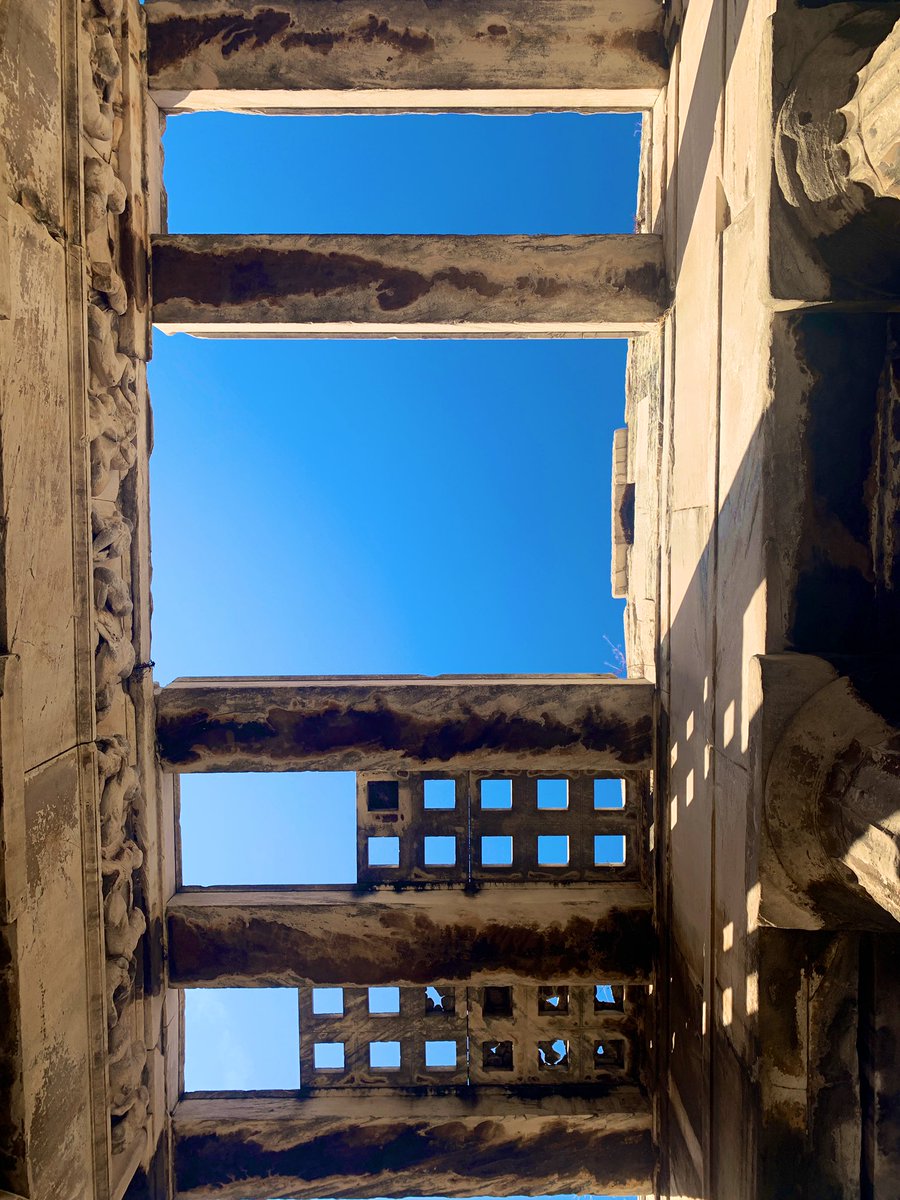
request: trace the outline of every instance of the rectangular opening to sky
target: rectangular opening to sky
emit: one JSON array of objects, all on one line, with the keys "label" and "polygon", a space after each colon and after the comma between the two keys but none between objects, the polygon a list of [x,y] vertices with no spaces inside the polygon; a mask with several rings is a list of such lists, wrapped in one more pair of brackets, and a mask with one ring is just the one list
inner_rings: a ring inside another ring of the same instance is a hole
[{"label": "rectangular opening to sky", "polygon": [[[625,342],[600,340],[384,341],[207,341],[156,334],[150,376],[157,434],[152,469],[155,673],[162,683],[178,675],[329,673],[568,672],[617,670],[623,605],[609,596],[611,431],[622,423]],[[630,233],[634,228],[641,118],[632,115],[558,113],[526,116],[438,115],[263,117],[209,114],[170,118],[165,138],[169,233]],[[185,776],[182,780],[182,863],[185,884],[337,883],[355,880],[355,793],[353,775]],[[295,993],[226,990],[187,994],[187,1089],[297,1087],[297,1060]]]}]

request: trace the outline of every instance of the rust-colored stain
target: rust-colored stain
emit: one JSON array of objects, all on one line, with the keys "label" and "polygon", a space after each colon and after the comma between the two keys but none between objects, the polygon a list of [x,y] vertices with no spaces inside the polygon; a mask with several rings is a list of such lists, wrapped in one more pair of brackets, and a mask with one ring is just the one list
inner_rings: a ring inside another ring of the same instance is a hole
[{"label": "rust-colored stain", "polygon": [[643,763],[652,739],[652,722],[649,714],[630,721],[614,715],[600,705],[586,705],[575,721],[563,721],[548,711],[534,717],[497,712],[485,716],[462,703],[460,716],[420,716],[392,710],[381,702],[371,709],[332,704],[310,713],[274,707],[258,718],[215,716],[201,709],[179,716],[161,713],[158,725],[158,740],[163,759],[176,766],[200,762],[207,757],[221,756],[223,761],[245,755],[264,755],[272,761],[350,751],[389,751],[398,753],[406,764],[448,762],[458,757],[496,752],[530,756],[573,748],[607,754],[612,747],[624,765]]}]

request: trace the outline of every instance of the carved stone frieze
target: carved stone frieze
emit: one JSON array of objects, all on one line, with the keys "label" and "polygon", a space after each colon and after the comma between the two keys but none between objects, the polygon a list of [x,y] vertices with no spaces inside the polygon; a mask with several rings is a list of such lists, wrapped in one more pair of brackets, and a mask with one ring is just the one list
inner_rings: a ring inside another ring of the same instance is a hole
[{"label": "carved stone frieze", "polygon": [[125,123],[140,121],[122,96],[127,52],[124,0],[82,0],[82,99],[84,207],[87,287],[88,399],[91,486],[96,708],[98,730],[99,812],[104,925],[109,1098],[112,1152],[120,1156],[146,1134],[150,1104],[147,1052],[142,1034],[143,1018],[134,1014],[141,1000],[140,962],[147,921],[141,900],[145,845],[144,798],[135,745],[131,737],[134,709],[126,686],[136,666],[132,553],[135,524],[134,488],[123,486],[136,465],[144,365],[133,352],[132,328],[137,305],[124,280],[122,222],[133,222],[123,155]]}]

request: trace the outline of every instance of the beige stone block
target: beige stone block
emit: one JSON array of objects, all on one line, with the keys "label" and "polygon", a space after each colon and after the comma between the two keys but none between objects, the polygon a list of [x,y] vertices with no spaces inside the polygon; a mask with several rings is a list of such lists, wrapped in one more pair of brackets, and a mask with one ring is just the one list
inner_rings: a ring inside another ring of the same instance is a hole
[{"label": "beige stone block", "polygon": [[38,220],[57,231],[63,224],[63,148],[61,46],[62,0],[30,0],[26,3],[6,3],[0,15],[0,120],[8,158],[9,180],[14,198],[18,196]]},{"label": "beige stone block", "polygon": [[7,377],[0,415],[4,511],[7,519],[5,545],[5,637],[10,651],[21,657],[25,764],[27,769],[53,757],[76,742],[75,707],[76,682],[75,661],[73,539],[70,409],[65,257],[63,249],[21,206],[11,206],[14,303],[10,322],[3,325],[7,351]]},{"label": "beige stone block", "polygon": [[88,1013],[100,983],[90,977],[85,952],[85,910],[82,867],[81,812],[83,783],[79,752],[73,750],[28,774],[24,799],[29,838],[27,865],[28,904],[19,919],[19,939],[22,1035],[26,1114],[34,1197],[64,1199],[94,1196],[94,1146],[91,1100],[91,1061],[98,1048],[90,1044]]}]

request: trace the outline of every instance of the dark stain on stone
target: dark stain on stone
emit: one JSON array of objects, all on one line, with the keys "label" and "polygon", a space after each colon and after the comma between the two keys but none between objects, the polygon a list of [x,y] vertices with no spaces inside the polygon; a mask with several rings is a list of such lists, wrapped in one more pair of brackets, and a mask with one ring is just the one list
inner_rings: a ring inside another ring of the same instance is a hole
[{"label": "dark stain on stone", "polygon": [[635,529],[635,485],[632,481],[625,484],[618,512],[618,521],[625,543],[633,546]]},{"label": "dark stain on stone", "polygon": [[658,298],[661,306],[665,305],[669,298],[668,286],[663,267],[650,262],[638,267],[628,268],[622,272],[621,285],[624,291],[633,291],[637,294]]},{"label": "dark stain on stone", "polygon": [[487,26],[487,33],[493,37],[507,36],[508,30],[507,26],[499,24],[491,24]]},{"label": "dark stain on stone", "polygon": [[200,1132],[176,1135],[175,1168],[178,1194],[203,1193],[237,1182],[274,1179],[296,1181],[296,1189],[306,1194],[305,1184],[320,1185],[313,1193],[339,1197],[383,1194],[388,1178],[413,1174],[426,1190],[431,1176],[440,1190],[452,1181],[470,1181],[480,1191],[493,1180],[511,1183],[511,1176],[562,1185],[552,1190],[569,1190],[593,1161],[599,1163],[603,1183],[594,1190],[604,1191],[615,1181],[629,1182],[652,1164],[652,1145],[649,1131],[601,1133],[592,1124],[548,1119],[538,1129],[517,1135],[500,1119],[484,1118],[474,1123],[471,1119],[361,1122],[336,1129],[331,1121],[310,1127],[308,1135],[297,1145],[285,1145],[282,1133],[275,1144],[267,1145],[256,1129],[251,1137],[223,1132]]},{"label": "dark stain on stone", "polygon": [[598,33],[589,35],[589,42],[600,51],[609,49],[635,52],[640,59],[666,70],[669,65],[669,56],[663,32],[652,30],[622,30],[610,34]]},{"label": "dark stain on stone", "polygon": [[575,749],[605,753],[612,749],[624,765],[641,763],[646,759],[652,739],[652,722],[649,714],[630,721],[614,715],[600,705],[585,705],[574,722],[563,721],[547,711],[536,717],[497,712],[485,716],[463,703],[460,716],[449,719],[441,714],[431,718],[392,710],[380,701],[371,709],[333,703],[310,713],[272,707],[261,720],[212,715],[201,708],[181,716],[161,714],[158,726],[159,745],[164,759],[177,766],[220,755],[223,761],[245,755],[263,755],[274,761],[336,754],[345,751],[395,751],[406,764],[443,762],[495,752],[536,756],[552,751]]},{"label": "dark stain on stone", "polygon": [[224,978],[261,981],[282,979],[288,974],[317,984],[366,985],[393,984],[399,981],[427,984],[430,980],[466,981],[501,962],[510,977],[600,977],[609,972],[637,982],[650,979],[656,950],[656,937],[650,910],[610,911],[599,918],[573,917],[565,923],[536,928],[491,921],[480,925],[433,921],[421,913],[412,917],[399,910],[382,922],[383,936],[374,952],[368,934],[354,935],[351,923],[342,938],[340,956],[336,958],[331,933],[320,934],[314,925],[294,926],[279,919],[279,914],[224,908],[206,908],[200,917],[182,909],[169,913],[170,976],[177,982],[210,982]]},{"label": "dark stain on stone", "polygon": [[366,25],[359,29],[353,29],[353,39],[358,38],[367,44],[377,43],[385,45],[397,50],[417,54],[427,53],[435,48],[435,40],[427,31],[413,32],[408,26],[401,31],[392,27],[387,19],[380,19],[374,14],[369,13]]},{"label": "dark stain on stone", "polygon": [[321,30],[316,32],[310,31],[296,31],[286,35],[283,41],[283,45],[286,50],[296,49],[300,47],[313,50],[323,55],[328,55],[336,45],[345,41],[347,36],[343,31]]},{"label": "dark stain on stone", "polygon": [[289,27],[290,14],[269,9],[255,12],[249,17],[238,17],[226,14],[191,17],[171,17],[159,22],[150,21],[148,29],[148,71],[151,78],[184,61],[199,47],[221,38],[223,57],[227,57],[251,41],[253,50],[259,50]]},{"label": "dark stain on stone", "polygon": [[[483,299],[495,299],[505,293],[526,292],[541,300],[552,300],[568,293],[568,283],[554,274],[519,275],[508,283],[491,277],[485,270],[443,266],[429,274],[410,267],[388,264],[362,254],[343,251],[245,244],[210,243],[210,249],[200,249],[162,238],[153,247],[153,296],[156,307],[183,299],[194,305],[222,309],[260,302],[275,310],[283,303],[306,296],[318,298],[374,289],[374,301],[383,312],[406,311],[441,284]],[[608,283],[610,289],[652,299],[662,308],[668,297],[667,281],[660,265],[652,262],[618,271]]]},{"label": "dark stain on stone", "polygon": [[199,303],[221,306],[300,295],[320,297],[343,290],[374,287],[379,308],[389,312],[406,309],[442,283],[461,291],[469,290],[479,296],[492,298],[502,294],[503,284],[492,280],[483,272],[446,267],[429,276],[409,268],[391,266],[362,256],[338,252],[319,252],[303,249],[286,251],[249,248],[213,256],[164,243],[154,246],[154,300],[159,305],[178,297],[183,290],[183,280],[190,279],[192,298]]}]

